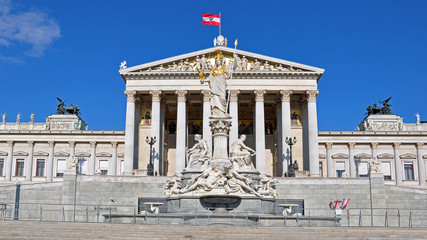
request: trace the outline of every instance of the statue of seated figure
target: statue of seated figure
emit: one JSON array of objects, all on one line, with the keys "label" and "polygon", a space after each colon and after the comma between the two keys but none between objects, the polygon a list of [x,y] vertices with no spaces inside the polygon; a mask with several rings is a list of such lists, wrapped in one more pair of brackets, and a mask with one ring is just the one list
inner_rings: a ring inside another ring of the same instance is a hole
[{"label": "statue of seated figure", "polygon": [[201,192],[206,192],[210,191],[215,187],[223,185],[223,184],[225,180],[220,169],[219,168],[217,164],[214,164],[214,165],[210,167],[203,172],[199,174],[193,175],[190,181],[194,183],[192,185],[187,187],[180,192],[182,193],[188,193],[197,194]]},{"label": "statue of seated figure", "polygon": [[242,171],[250,171],[255,170],[251,160],[251,156],[253,156],[257,153],[254,150],[248,147],[243,143],[246,139],[246,135],[241,135],[240,138],[231,145],[230,154],[230,158],[233,163],[234,169],[236,169]]},{"label": "statue of seated figure", "polygon": [[209,162],[211,158],[211,152],[209,149],[208,144],[206,140],[202,139],[201,135],[197,134],[195,136],[196,143],[191,149],[186,149],[186,153],[188,153],[187,158],[187,168],[184,170],[204,170]]}]

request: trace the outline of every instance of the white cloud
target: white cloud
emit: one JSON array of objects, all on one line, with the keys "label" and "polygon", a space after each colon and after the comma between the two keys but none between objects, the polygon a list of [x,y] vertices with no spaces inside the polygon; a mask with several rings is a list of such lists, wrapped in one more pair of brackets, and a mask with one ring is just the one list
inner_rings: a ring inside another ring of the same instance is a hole
[{"label": "white cloud", "polygon": [[37,57],[43,55],[44,51],[54,40],[60,37],[60,29],[58,24],[46,14],[40,11],[14,11],[13,7],[10,0],[0,0],[0,45],[7,46],[9,47],[17,43],[22,44],[27,44],[31,45],[31,49],[24,53],[30,56]]}]

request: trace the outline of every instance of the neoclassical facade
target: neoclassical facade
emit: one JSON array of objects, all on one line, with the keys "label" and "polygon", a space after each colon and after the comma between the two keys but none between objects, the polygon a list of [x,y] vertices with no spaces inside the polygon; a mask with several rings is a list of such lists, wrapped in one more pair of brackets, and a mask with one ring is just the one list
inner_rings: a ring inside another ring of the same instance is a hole
[{"label": "neoclassical facade", "polygon": [[[427,124],[418,120],[413,124],[405,124],[397,115],[367,117],[358,131],[318,131],[317,120],[317,106],[318,84],[325,69],[323,69],[227,47],[223,44],[215,47],[128,68],[124,62],[119,72],[125,82],[126,112],[126,122],[125,131],[86,131],[86,124],[77,116],[50,116],[46,123],[36,123],[7,122],[5,116],[0,124],[0,182],[7,183],[17,181],[61,181],[62,174],[69,164],[76,161],[79,165],[79,173],[85,175],[147,175],[147,167],[151,160],[156,175],[170,176],[185,169],[187,161],[186,150],[194,145],[194,136],[200,133],[212,149],[212,137],[209,124],[211,98],[208,84],[201,83],[197,69],[202,69],[209,74],[217,50],[221,51],[227,63],[236,65],[232,77],[227,86],[229,113],[233,120],[229,136],[230,146],[242,134],[247,136],[246,145],[256,151],[253,161],[256,168],[262,173],[281,178],[287,173],[291,158],[298,163],[297,177],[343,177],[354,178],[367,176],[370,161],[379,160],[386,184],[407,185],[426,185],[427,139]],[[157,138],[150,151],[150,146],[146,141],[147,137]],[[296,137],[296,141],[291,147],[287,139]]]}]

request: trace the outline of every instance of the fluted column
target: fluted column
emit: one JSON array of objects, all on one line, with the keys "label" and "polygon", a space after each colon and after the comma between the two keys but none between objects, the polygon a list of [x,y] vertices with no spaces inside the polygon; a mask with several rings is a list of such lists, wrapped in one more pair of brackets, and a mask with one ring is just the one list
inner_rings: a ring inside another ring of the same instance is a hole
[{"label": "fluted column", "polygon": [[96,142],[92,141],[91,143],[90,141],[91,151],[91,155],[89,159],[88,166],[88,170],[87,175],[95,175],[96,163]]},{"label": "fluted column", "polygon": [[160,150],[161,145],[160,124],[160,114],[161,116],[160,109],[161,93],[163,93],[159,90],[152,90],[154,91],[150,91],[150,93],[152,97],[152,109],[151,130],[151,137],[156,137],[157,141],[153,144],[152,156],[153,162],[154,172],[160,173],[160,158],[161,148]]},{"label": "fluted column", "polygon": [[125,150],[123,175],[132,175],[135,153],[134,151],[135,143],[135,107],[136,91],[132,91],[126,90],[125,93],[127,97],[126,123],[125,136]]},{"label": "fluted column", "polygon": [[319,177],[319,173],[318,166],[319,168],[318,149],[318,136],[317,115],[317,111],[316,102],[318,90],[311,90],[307,92],[307,99],[308,121],[308,130],[309,150],[309,154],[310,176],[315,177]]},{"label": "fluted column", "polygon": [[402,180],[403,175],[402,164],[400,159],[400,155],[399,150],[401,144],[399,143],[394,143],[394,155],[395,167],[395,171],[396,185],[402,185],[403,181]]},{"label": "fluted column", "polygon": [[264,95],[266,92],[266,90],[254,90],[255,96],[255,122],[256,132],[255,136],[256,140],[255,139],[256,151],[256,167],[260,173],[265,174],[266,169],[265,156],[265,129],[264,106]]},{"label": "fluted column", "polygon": [[47,181],[52,181],[53,175],[53,171],[54,153],[54,147],[55,143],[54,141],[50,141],[48,142],[49,146],[49,154],[46,165],[46,173]]},{"label": "fluted column", "polygon": [[117,174],[117,147],[118,143],[116,142],[111,142],[112,148],[112,154],[111,161],[109,167],[108,175],[112,175],[113,176]]},{"label": "fluted column", "polygon": [[73,141],[69,141],[70,153],[68,161],[67,166],[72,162],[73,162],[75,155],[75,142]]},{"label": "fluted column", "polygon": [[11,181],[12,171],[13,156],[14,142],[12,141],[7,141],[8,145],[8,153],[6,165],[5,170],[6,170],[5,175],[5,180],[7,181]]},{"label": "fluted column", "polygon": [[34,141],[28,141],[29,150],[29,154],[25,164],[24,170],[25,168],[25,180],[28,181],[32,181],[32,173],[33,167],[34,149]]},{"label": "fluted column", "polygon": [[324,144],[326,145],[326,150],[327,168],[327,176],[330,177],[334,177],[334,172],[333,163],[331,155],[331,150],[333,143],[328,142],[328,143]]},{"label": "fluted column", "polygon": [[281,97],[281,114],[282,112],[281,121],[281,131],[282,131],[281,135],[282,139],[281,138],[282,148],[281,157],[283,160],[283,173],[287,173],[288,171],[288,166],[290,163],[290,156],[291,154],[289,145],[285,142],[286,137],[290,138],[292,137],[291,126],[291,111],[290,100],[292,92],[291,90],[282,90],[280,91]]},{"label": "fluted column", "polygon": [[176,143],[176,172],[181,172],[185,167],[185,158],[186,136],[187,133],[186,128],[186,97],[187,91],[185,90],[178,90],[175,92],[177,95],[177,101],[178,99],[177,108],[177,120]]},{"label": "fluted column", "polygon": [[424,143],[420,142],[418,143],[417,144],[417,156],[419,181],[419,185],[424,185],[426,184],[425,163],[422,155],[423,153],[423,147]]},{"label": "fluted column", "polygon": [[350,173],[350,177],[354,178],[355,176],[356,178],[356,166],[354,158],[354,150],[355,144],[354,142],[350,142],[349,144],[348,142],[349,154],[349,161]]},{"label": "fluted column", "polygon": [[231,128],[229,134],[229,146],[231,150],[231,145],[236,141],[238,140],[238,96],[240,92],[239,90],[231,90],[230,93],[230,116],[232,117],[231,122],[232,123]]},{"label": "fluted column", "polygon": [[211,94],[209,90],[202,90],[201,92],[203,95],[203,139],[207,141],[208,143],[209,148],[212,150],[212,133],[209,124],[209,118],[211,115],[211,107],[210,102]]}]

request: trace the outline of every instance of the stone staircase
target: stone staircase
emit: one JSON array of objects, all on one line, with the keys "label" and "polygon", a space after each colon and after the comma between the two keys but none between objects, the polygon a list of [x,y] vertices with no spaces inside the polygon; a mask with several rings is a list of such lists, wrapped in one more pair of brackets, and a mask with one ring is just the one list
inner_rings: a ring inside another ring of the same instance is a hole
[{"label": "stone staircase", "polygon": [[228,239],[336,239],[425,239],[427,235],[427,228],[361,228],[355,227],[351,228],[343,227],[260,227],[228,226],[219,225],[209,226],[197,226],[163,225],[115,224],[93,223],[53,222],[10,221],[0,221],[0,239],[112,239],[219,239],[223,240]]}]

